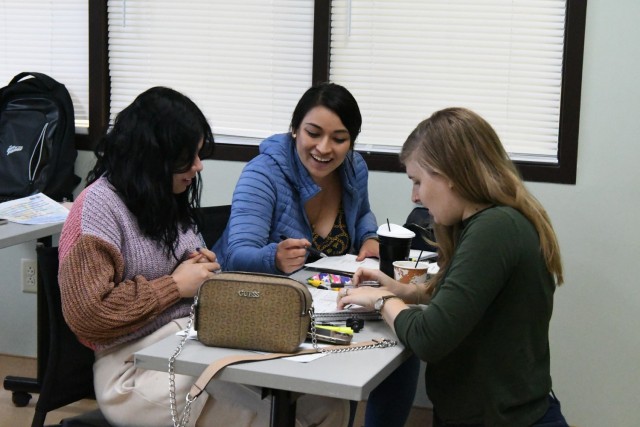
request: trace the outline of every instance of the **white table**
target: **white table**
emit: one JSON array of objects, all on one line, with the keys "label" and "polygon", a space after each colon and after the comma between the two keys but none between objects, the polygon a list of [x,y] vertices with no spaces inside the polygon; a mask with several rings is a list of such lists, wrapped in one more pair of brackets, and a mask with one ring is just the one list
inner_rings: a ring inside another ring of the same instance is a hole
[{"label": "white table", "polygon": [[[308,363],[302,363],[280,359],[227,366],[217,377],[218,379],[241,384],[263,387],[272,393],[271,426],[293,426],[295,421],[295,401],[291,399],[291,393],[313,394],[357,401],[365,400],[372,390],[409,357],[409,353],[399,344],[394,347],[383,349],[376,349],[329,355]],[[242,350],[208,347],[197,341],[189,340],[175,364],[176,373],[197,377],[212,362],[228,355],[250,353]],[[163,371],[167,370],[169,357],[173,354],[180,340],[179,336],[171,336],[135,353],[135,364],[140,368]],[[368,340],[372,338],[395,338],[389,327],[382,321],[366,321],[364,329],[354,336],[354,342]]]},{"label": "white table", "polygon": [[51,236],[60,233],[62,229],[63,223],[46,224],[36,225],[26,225],[10,222],[0,226],[0,249],[27,242]]},{"label": "white table", "polygon": [[[32,225],[26,225],[10,222],[0,226],[0,249],[5,248],[34,240],[38,240],[46,246],[51,246],[51,236],[60,233],[63,226],[63,222],[50,224]],[[31,397],[30,393],[39,393],[41,381],[44,371],[46,362],[45,358],[41,356],[42,349],[48,346],[48,342],[42,342],[44,335],[40,330],[40,322],[38,322],[38,371],[37,378],[29,378],[13,376],[6,376],[3,383],[5,389],[12,392],[12,401],[17,406],[25,406],[29,401]],[[38,291],[38,313],[42,313],[42,305],[45,304],[44,299]]]}]

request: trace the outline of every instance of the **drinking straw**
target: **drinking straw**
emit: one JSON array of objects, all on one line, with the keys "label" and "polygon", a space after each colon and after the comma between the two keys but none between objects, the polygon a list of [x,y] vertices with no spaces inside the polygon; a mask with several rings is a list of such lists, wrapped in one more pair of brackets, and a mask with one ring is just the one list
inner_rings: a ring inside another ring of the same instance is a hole
[{"label": "drinking straw", "polygon": [[423,251],[424,250],[421,250],[416,262],[415,266],[413,267],[416,268],[417,268],[419,262],[421,258]]},{"label": "drinking straw", "polygon": [[387,222],[389,231],[391,232],[389,220],[387,217]]}]

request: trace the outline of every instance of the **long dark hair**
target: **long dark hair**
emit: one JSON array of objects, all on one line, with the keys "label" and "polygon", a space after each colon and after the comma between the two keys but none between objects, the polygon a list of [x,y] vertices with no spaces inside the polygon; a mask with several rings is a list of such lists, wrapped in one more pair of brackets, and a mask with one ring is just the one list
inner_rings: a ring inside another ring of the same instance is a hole
[{"label": "long dark hair", "polygon": [[312,109],[318,106],[323,106],[334,112],[340,119],[349,132],[351,142],[350,149],[354,148],[355,141],[361,130],[362,119],[359,107],[353,95],[344,87],[334,83],[324,82],[315,85],[308,89],[299,100],[293,112],[290,126],[293,133],[299,127],[306,114]]},{"label": "long dark hair", "polygon": [[350,146],[349,155],[345,158],[350,167],[351,171],[355,176],[355,169],[353,157],[353,152],[356,139],[361,131],[362,117],[358,104],[354,96],[344,87],[335,83],[323,82],[310,87],[302,96],[298,102],[293,112],[290,127],[291,133],[295,132],[308,112],[312,109],[318,106],[322,106],[334,112],[340,119],[346,128],[350,136]]},{"label": "long dark hair", "polygon": [[[127,207],[134,215],[142,232],[151,239],[161,243],[167,252],[173,252],[177,244],[178,233],[194,226],[194,208],[199,207],[202,188],[200,172],[193,180],[187,191],[180,194],[173,194],[173,174],[188,171],[197,156],[203,159],[211,155],[215,145],[211,128],[201,110],[186,96],[174,90],[163,87],[154,87],[142,93],[128,106],[117,115],[113,128],[104,136],[95,149],[97,163],[87,176],[87,186],[104,175],[115,188]],[[204,140],[204,146],[198,151],[200,140]]]}]

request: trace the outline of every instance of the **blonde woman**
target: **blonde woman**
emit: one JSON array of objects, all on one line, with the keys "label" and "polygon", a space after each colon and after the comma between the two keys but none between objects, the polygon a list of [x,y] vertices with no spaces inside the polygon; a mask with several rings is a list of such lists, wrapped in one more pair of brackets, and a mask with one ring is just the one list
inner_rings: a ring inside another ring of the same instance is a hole
[{"label": "blonde woman", "polygon": [[[402,285],[378,271],[361,269],[354,276],[355,284],[367,280],[379,280],[381,288],[363,287],[340,293],[338,307],[353,303],[377,308],[403,344],[427,363],[426,380],[427,393],[434,406],[434,426],[567,426],[552,389],[548,332],[555,288],[564,281],[558,243],[547,213],[537,200],[527,190],[492,127],[474,112],[461,108],[450,108],[437,112],[417,126],[403,146],[400,157],[413,184],[412,200],[424,204],[433,216],[439,255],[440,272],[426,283],[418,286]],[[429,303],[427,310],[408,307],[413,303]]]}]

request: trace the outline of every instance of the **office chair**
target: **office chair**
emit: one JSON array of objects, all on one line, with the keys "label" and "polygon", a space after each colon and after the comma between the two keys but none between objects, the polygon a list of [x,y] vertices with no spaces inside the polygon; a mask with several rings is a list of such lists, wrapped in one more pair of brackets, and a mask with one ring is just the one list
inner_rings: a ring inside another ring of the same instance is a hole
[{"label": "office chair", "polygon": [[229,219],[231,210],[231,205],[221,205],[217,206],[201,207],[196,209],[196,220],[198,227],[204,238],[208,249],[210,249],[221,236],[225,229]]},{"label": "office chair", "polygon": [[[44,299],[44,303],[39,305],[38,316],[39,332],[45,336],[38,343],[45,347],[39,351],[39,357],[44,357],[44,373],[41,378],[40,392],[31,426],[42,427],[48,412],[85,398],[95,398],[93,384],[93,370],[94,352],[80,343],[63,319],[61,298],[58,283],[58,248],[44,246],[40,244],[36,247],[38,271],[38,297]],[[82,427],[97,426],[109,426],[99,410],[63,420],[61,425]]]},{"label": "office chair", "polygon": [[437,248],[429,243],[428,241],[435,242],[435,237],[433,229],[433,221],[430,213],[428,209],[421,206],[417,206],[412,210],[408,216],[404,227],[414,232],[416,236],[412,241],[411,249],[415,249],[436,252]]}]

